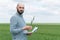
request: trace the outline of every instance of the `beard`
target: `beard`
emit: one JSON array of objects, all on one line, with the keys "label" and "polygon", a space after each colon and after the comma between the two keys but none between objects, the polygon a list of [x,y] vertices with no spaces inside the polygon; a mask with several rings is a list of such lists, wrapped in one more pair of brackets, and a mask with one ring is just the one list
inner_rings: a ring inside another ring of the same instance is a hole
[{"label": "beard", "polygon": [[17,10],[18,14],[21,15],[22,15],[24,11],[22,10],[18,11],[20,10]]}]

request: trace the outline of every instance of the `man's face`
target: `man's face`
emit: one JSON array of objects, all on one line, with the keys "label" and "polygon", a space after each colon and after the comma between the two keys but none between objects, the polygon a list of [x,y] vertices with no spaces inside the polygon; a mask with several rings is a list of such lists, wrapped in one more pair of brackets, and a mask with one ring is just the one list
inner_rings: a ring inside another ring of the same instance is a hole
[{"label": "man's face", "polygon": [[24,10],[24,5],[18,5],[17,7],[17,11],[20,15],[23,14]]}]

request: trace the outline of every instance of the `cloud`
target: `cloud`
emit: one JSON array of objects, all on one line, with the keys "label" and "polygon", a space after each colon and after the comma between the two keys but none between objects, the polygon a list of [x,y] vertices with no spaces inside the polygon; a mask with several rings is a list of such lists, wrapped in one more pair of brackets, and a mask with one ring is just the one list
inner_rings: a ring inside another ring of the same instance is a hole
[{"label": "cloud", "polygon": [[[9,22],[11,16],[15,14],[16,12],[16,4],[19,2],[21,2],[25,4],[25,10],[24,17],[26,22],[30,22],[32,19],[34,15],[36,17],[34,22],[60,22],[59,20],[60,20],[59,16],[60,18],[60,0],[32,0],[34,1],[30,0],[0,0],[0,20],[1,18],[0,22],[5,22]],[[2,21],[2,20],[3,20],[4,21]]]}]

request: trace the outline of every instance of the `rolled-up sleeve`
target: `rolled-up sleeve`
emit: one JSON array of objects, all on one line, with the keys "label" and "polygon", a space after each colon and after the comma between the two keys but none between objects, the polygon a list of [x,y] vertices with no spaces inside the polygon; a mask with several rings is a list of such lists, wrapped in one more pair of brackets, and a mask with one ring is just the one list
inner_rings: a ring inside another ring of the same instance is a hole
[{"label": "rolled-up sleeve", "polygon": [[22,32],[26,35],[30,35],[29,34],[28,30],[24,30],[24,32]]},{"label": "rolled-up sleeve", "polygon": [[16,28],[17,26],[17,18],[13,17],[10,19],[10,32],[14,33],[18,33],[22,31],[24,30],[21,28]]},{"label": "rolled-up sleeve", "polygon": [[24,34],[28,34],[28,30],[24,30],[23,32]]}]

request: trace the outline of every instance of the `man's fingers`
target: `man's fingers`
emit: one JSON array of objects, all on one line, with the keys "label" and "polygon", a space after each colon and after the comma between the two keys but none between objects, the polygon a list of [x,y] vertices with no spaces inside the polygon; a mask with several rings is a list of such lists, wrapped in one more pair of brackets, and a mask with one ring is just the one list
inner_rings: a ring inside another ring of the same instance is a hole
[{"label": "man's fingers", "polygon": [[31,35],[32,33],[33,32],[28,32],[27,35]]},{"label": "man's fingers", "polygon": [[32,28],[32,26],[26,26],[22,28],[26,30],[31,30]]}]

